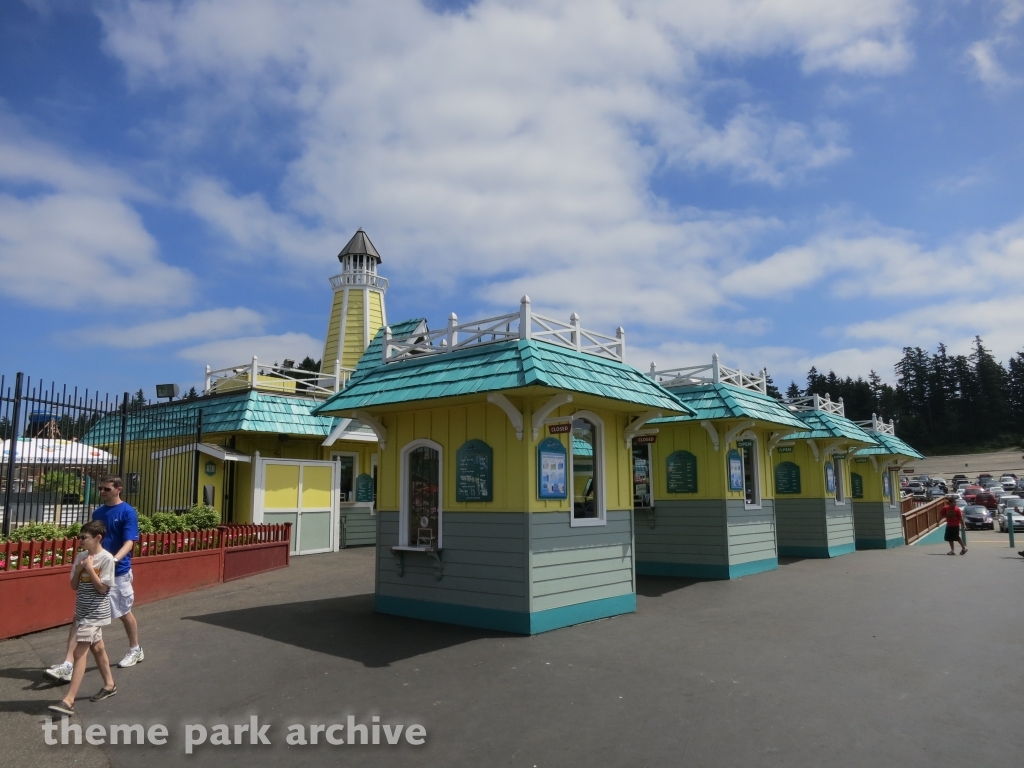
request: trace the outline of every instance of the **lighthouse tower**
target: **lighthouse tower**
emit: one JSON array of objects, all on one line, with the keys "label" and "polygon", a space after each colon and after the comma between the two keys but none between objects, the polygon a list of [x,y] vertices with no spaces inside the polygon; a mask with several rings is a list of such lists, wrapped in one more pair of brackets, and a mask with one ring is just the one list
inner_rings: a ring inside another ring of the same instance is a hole
[{"label": "lighthouse tower", "polygon": [[342,266],[342,272],[330,279],[333,291],[333,300],[320,369],[325,373],[333,373],[339,360],[341,369],[353,369],[370,342],[386,322],[384,295],[388,286],[388,280],[377,275],[377,267],[383,261],[365,232],[361,227],[337,256]]}]

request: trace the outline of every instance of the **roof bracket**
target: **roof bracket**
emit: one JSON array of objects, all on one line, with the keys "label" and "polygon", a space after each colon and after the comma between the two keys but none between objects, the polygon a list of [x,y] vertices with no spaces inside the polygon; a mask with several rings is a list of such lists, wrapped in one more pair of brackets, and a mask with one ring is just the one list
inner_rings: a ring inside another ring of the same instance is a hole
[{"label": "roof bracket", "polygon": [[544,405],[533,414],[532,421],[532,434],[534,442],[538,439],[539,431],[544,421],[552,411],[573,401],[573,394],[563,392],[555,395],[548,400]]},{"label": "roof bracket", "polygon": [[772,432],[769,438],[768,445],[768,456],[771,457],[775,448],[785,435],[785,432]]},{"label": "roof bracket", "polygon": [[348,428],[351,424],[353,420],[348,418],[342,418],[322,444],[323,447],[328,447],[334,444]]},{"label": "roof bracket", "polygon": [[876,473],[878,472],[878,466],[877,462],[876,457],[875,455],[869,455],[872,465]]},{"label": "roof bracket", "polygon": [[714,450],[717,452],[720,446],[719,439],[719,435],[714,425],[709,420],[704,420],[699,423],[708,433],[713,444]]},{"label": "roof bracket", "polygon": [[816,441],[812,439],[808,439],[807,443],[810,448],[814,458],[815,463],[819,461],[819,452],[818,447]]},{"label": "roof bracket", "polygon": [[743,422],[737,425],[724,436],[723,441],[726,447],[742,432],[745,430],[755,426],[756,422],[750,419],[749,421]]},{"label": "roof bracket", "polygon": [[382,452],[386,449],[387,435],[387,429],[375,417],[364,411],[353,411],[352,416],[360,421],[370,427],[377,437]]},{"label": "roof bracket", "polygon": [[499,407],[507,416],[516,432],[517,440],[521,441],[523,436],[524,426],[522,413],[510,402],[504,394],[498,393],[492,393],[487,395],[487,401]]},{"label": "roof bracket", "polygon": [[653,419],[662,417],[662,412],[652,410],[642,414],[628,424],[624,432],[625,443],[627,450],[631,447],[632,440],[647,423]]}]

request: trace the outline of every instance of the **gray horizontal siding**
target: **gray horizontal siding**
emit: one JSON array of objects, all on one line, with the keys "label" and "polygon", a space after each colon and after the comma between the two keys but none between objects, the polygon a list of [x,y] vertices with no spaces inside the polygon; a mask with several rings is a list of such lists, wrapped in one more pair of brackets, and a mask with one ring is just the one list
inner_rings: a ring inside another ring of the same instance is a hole
[{"label": "gray horizontal siding", "polygon": [[521,513],[475,513],[445,512],[443,519],[443,572],[441,580],[436,579],[433,559],[422,553],[404,553],[404,574],[399,577],[397,563],[389,548],[398,544],[398,513],[381,511],[379,515],[380,539],[378,547],[377,592],[382,595],[513,611],[527,611],[525,562],[526,558],[526,516]]},{"label": "gray horizontal siding", "polygon": [[885,536],[887,540],[894,539],[903,539],[904,535],[902,523],[902,516],[899,508],[892,509],[886,506],[884,510],[884,514]]},{"label": "gray horizontal siding", "polygon": [[726,501],[729,565],[735,565],[777,557],[776,542],[775,506],[772,500],[764,499],[760,509],[746,509],[743,501]]},{"label": "gray horizontal siding", "polygon": [[371,507],[342,507],[339,516],[345,520],[345,543],[346,547],[374,544],[376,540],[376,518],[371,513]]},{"label": "gray horizontal siding", "polygon": [[541,611],[626,594],[633,593],[633,542],[631,511],[608,511],[606,526],[571,527],[568,512],[529,514],[530,549],[531,611]]},{"label": "gray horizontal siding", "polygon": [[857,539],[885,540],[887,536],[883,504],[879,502],[853,502],[854,521]]},{"label": "gray horizontal siding", "polygon": [[657,500],[655,504],[655,528],[650,528],[648,515],[638,516],[635,527],[637,561],[705,565],[726,565],[728,561],[727,528],[724,500]]},{"label": "gray horizontal siding", "polygon": [[850,499],[844,505],[837,505],[833,499],[825,499],[828,547],[834,547],[854,544],[855,538],[854,516]]},{"label": "gray horizontal siding", "polygon": [[827,548],[825,513],[825,503],[823,499],[814,499],[776,498],[775,503],[775,512],[778,542],[778,547],[806,547]]}]

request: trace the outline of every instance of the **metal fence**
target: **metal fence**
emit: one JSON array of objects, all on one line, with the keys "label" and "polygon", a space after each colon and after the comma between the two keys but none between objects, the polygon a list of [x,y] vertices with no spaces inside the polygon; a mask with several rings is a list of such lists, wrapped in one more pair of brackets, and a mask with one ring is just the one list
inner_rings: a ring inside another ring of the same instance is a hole
[{"label": "metal fence", "polygon": [[20,372],[13,379],[0,375],[0,438],[3,450],[0,459],[0,510],[3,536],[9,535],[11,530],[31,522],[51,522],[62,526],[90,519],[92,511],[99,504],[97,481],[104,474],[116,474],[124,478],[123,498],[145,516],[158,511],[182,511],[198,500],[198,447],[202,437],[202,410],[151,404],[139,395],[133,398],[127,392],[117,396],[32,380]]}]

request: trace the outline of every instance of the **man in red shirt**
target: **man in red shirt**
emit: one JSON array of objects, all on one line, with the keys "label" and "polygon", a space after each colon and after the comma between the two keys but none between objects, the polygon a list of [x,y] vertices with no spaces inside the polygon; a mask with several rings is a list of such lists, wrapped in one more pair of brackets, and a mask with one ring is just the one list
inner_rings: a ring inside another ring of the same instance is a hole
[{"label": "man in red shirt", "polygon": [[955,555],[954,547],[954,543],[959,543],[961,547],[960,555],[964,555],[968,550],[961,536],[961,530],[963,526],[963,515],[961,510],[956,506],[955,501],[957,497],[952,495],[946,497],[946,503],[941,512],[946,521],[946,526],[944,540],[949,543],[950,548],[949,555]]}]

